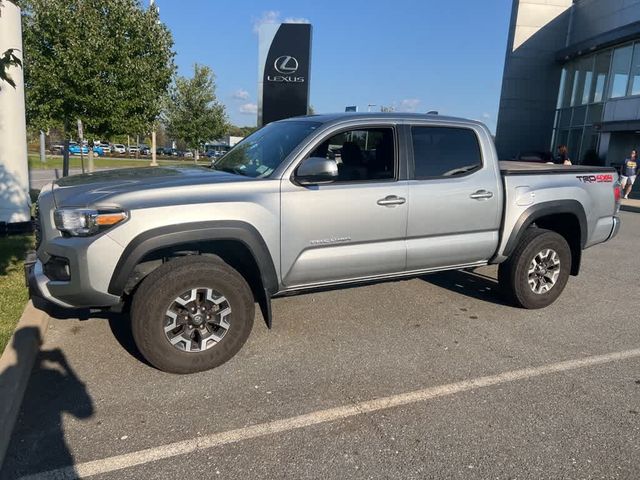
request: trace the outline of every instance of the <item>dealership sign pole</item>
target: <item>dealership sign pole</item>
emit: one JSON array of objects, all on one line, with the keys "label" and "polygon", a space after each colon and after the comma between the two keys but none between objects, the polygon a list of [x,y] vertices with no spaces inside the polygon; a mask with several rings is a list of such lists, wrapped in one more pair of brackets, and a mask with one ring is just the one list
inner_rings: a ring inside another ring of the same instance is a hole
[{"label": "dealership sign pole", "polygon": [[296,23],[285,23],[281,24],[264,24],[259,27],[259,71],[258,94],[258,127],[262,126],[274,121],[295,116],[306,115],[308,111],[309,95],[312,26],[308,24]]}]

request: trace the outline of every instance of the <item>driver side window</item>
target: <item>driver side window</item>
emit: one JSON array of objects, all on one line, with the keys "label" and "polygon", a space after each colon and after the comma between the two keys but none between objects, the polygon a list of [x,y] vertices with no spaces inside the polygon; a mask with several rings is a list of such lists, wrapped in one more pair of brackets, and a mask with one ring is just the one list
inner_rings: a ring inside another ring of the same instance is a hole
[{"label": "driver side window", "polygon": [[338,176],[334,183],[339,182],[349,182],[368,181],[391,180],[395,178],[396,155],[395,150],[394,133],[392,128],[371,128],[349,130],[337,134],[324,141],[309,156],[331,159],[335,159],[338,166]]}]

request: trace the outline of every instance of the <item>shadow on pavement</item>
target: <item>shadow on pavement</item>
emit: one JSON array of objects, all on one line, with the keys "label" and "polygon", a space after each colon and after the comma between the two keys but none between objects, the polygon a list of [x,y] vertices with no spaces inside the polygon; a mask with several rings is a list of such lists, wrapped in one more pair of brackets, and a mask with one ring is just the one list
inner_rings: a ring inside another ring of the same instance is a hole
[{"label": "shadow on pavement", "polygon": [[114,336],[123,349],[133,357],[149,366],[151,365],[146,361],[137,348],[132,335],[130,319],[128,313],[118,313],[106,310],[102,311],[92,311],[88,309],[70,309],[59,307],[39,297],[35,296],[31,298],[35,307],[44,311],[53,318],[60,320],[77,320],[84,321],[100,319],[108,321],[111,330]]},{"label": "shadow on pavement", "polygon": [[[73,457],[64,438],[63,417],[65,413],[79,419],[90,419],[94,412],[93,402],[84,384],[77,376],[60,349],[41,351],[37,356],[24,397],[16,427],[0,473],[1,479],[10,479],[47,470],[69,467],[66,478],[74,478]],[[36,328],[29,327],[17,331],[14,340],[14,345],[18,347],[23,336],[33,337]],[[19,365],[27,360],[19,355],[25,348],[17,348]],[[20,367],[15,366],[2,373],[3,377],[12,375],[12,370]]]},{"label": "shadow on pavement", "polygon": [[464,270],[451,271],[441,272],[422,276],[421,279],[426,282],[465,296],[480,300],[497,305],[512,306],[504,300],[500,294],[498,283],[496,279],[472,271]]}]

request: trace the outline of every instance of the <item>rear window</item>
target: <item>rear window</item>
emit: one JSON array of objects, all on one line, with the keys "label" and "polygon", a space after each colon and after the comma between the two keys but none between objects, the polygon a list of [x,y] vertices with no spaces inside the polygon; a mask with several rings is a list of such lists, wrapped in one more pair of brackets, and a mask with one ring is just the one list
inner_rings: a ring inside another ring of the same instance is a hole
[{"label": "rear window", "polygon": [[464,175],[481,168],[482,164],[481,152],[477,137],[473,130],[465,128],[441,127],[424,127],[414,126],[412,130],[412,137],[414,157],[415,173],[415,179],[425,179]]}]

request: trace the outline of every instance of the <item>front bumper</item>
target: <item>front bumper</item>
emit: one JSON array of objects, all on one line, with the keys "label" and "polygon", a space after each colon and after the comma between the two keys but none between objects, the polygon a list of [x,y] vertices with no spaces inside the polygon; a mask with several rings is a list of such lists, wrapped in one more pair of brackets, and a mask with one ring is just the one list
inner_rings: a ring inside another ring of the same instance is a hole
[{"label": "front bumper", "polygon": [[[92,267],[88,264],[86,256],[86,249],[76,246],[61,247],[60,242],[48,244],[47,253],[39,256],[34,253],[28,254],[25,263],[25,274],[27,285],[32,296],[39,297],[58,306],[66,308],[94,308],[113,307],[121,304],[122,299],[94,286],[90,273]],[[52,279],[47,276],[47,269],[44,262],[51,261],[53,255],[68,260],[70,272],[70,279],[65,281]]]}]

